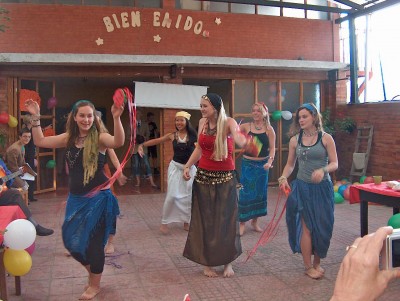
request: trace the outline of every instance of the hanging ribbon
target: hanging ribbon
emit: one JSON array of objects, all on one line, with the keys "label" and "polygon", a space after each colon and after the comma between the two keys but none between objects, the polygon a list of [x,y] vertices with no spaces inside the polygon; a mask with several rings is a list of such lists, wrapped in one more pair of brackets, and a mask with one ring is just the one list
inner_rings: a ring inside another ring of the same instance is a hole
[{"label": "hanging ribbon", "polygon": [[[279,189],[278,197],[273,216],[271,220],[263,231],[259,239],[256,244],[251,251],[248,252],[247,257],[244,262],[246,262],[255,254],[259,246],[262,246],[271,241],[276,235],[278,231],[280,222],[286,209],[286,200],[283,196],[283,192]],[[286,198],[291,191],[285,190]],[[280,209],[278,208],[283,207]]]},{"label": "hanging ribbon", "polygon": [[[120,93],[116,93],[113,95],[121,95],[121,92],[124,96],[124,103],[126,102],[128,106],[130,129],[129,146],[120,164],[119,168],[117,168],[113,175],[104,183],[92,189],[87,195],[89,198],[101,190],[111,186],[115,182],[122,172],[126,164],[132,155],[132,150],[134,149],[136,142],[136,133],[137,129],[136,114],[136,105],[133,100],[133,96],[129,89],[126,87],[122,89],[118,89]],[[120,99],[114,101],[114,103],[120,103]]]}]

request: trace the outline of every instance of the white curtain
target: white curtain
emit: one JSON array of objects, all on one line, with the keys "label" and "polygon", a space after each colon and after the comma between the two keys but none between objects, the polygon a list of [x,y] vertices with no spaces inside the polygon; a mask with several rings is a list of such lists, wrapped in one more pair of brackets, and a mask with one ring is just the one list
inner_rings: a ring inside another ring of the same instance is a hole
[{"label": "white curtain", "polygon": [[201,96],[206,94],[208,87],[202,86],[171,84],[160,83],[140,82],[135,82],[134,97],[135,102],[138,107],[168,108],[185,109],[199,109]]}]

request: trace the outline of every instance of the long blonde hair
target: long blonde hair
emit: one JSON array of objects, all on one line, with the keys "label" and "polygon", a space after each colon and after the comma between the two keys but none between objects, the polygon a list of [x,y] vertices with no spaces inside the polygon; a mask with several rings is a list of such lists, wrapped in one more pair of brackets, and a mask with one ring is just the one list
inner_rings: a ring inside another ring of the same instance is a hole
[{"label": "long blonde hair", "polygon": [[93,124],[89,131],[84,143],[83,158],[84,179],[83,184],[86,185],[94,176],[97,170],[98,166],[99,133],[101,132],[100,127],[99,121],[95,115],[95,107],[90,101],[86,100],[80,100],[74,104],[71,112],[69,113],[68,118],[66,125],[66,132],[68,136],[67,147],[73,147],[76,141],[79,136],[79,128],[77,124],[74,119],[78,112],[79,108],[86,106],[92,107],[93,112]]},{"label": "long blonde hair", "polygon": [[222,99],[218,94],[212,93],[208,93],[201,98],[208,100],[217,111],[217,125],[216,138],[214,144],[214,150],[212,155],[212,159],[216,161],[222,161],[228,157],[227,137],[226,128],[227,120],[227,116],[225,112],[223,104]]}]

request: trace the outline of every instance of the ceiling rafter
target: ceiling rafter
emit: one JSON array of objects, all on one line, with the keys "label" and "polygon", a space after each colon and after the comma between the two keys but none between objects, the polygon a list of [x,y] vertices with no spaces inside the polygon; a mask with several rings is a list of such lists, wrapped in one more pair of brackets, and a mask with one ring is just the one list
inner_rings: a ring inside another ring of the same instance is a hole
[{"label": "ceiling rafter", "polygon": [[[287,8],[299,9],[303,9],[328,12],[332,13],[347,14],[347,16],[340,18],[336,19],[334,23],[338,24],[345,21],[369,14],[384,8],[400,3],[400,0],[369,0],[362,4],[360,4],[354,1],[346,0],[332,0],[335,2],[351,7],[350,9],[336,7],[313,5],[288,2],[281,1],[259,0],[213,0],[213,2],[231,3],[240,4],[255,5],[276,7]],[[197,0],[202,1],[204,0]]]},{"label": "ceiling rafter", "polygon": [[[349,9],[334,7],[314,5],[289,2],[270,1],[266,0],[213,0],[213,2],[233,3],[237,4],[258,5],[262,6],[281,7],[285,8],[304,9],[317,11],[321,11],[335,13],[341,13],[348,14],[355,10],[353,9]],[[204,0],[199,0],[202,1]],[[342,0],[345,1],[347,0]]]}]

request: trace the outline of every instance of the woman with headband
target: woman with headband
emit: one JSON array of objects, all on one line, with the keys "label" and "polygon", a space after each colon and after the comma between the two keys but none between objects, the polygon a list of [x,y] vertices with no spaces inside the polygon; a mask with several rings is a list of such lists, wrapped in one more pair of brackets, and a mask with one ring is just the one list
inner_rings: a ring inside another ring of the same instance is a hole
[{"label": "woman with headband", "polygon": [[139,145],[138,152],[140,156],[144,155],[143,146],[153,146],[161,143],[172,142],[174,154],[173,158],[169,165],[168,172],[168,188],[164,204],[160,231],[164,234],[169,233],[168,224],[174,222],[183,222],[183,228],[188,232],[191,213],[192,191],[193,178],[196,173],[196,168],[193,164],[189,171],[191,178],[188,182],[183,179],[183,171],[184,167],[194,150],[197,139],[197,134],[190,123],[190,114],[184,111],[176,112],[175,119],[175,125],[176,131],[165,135],[159,138],[149,140]]},{"label": "woman with headband", "polygon": [[198,142],[194,151],[184,168],[184,176],[185,180],[191,179],[190,169],[199,160],[198,169],[193,183],[192,212],[189,231],[183,255],[189,259],[204,266],[204,274],[209,277],[218,277],[217,273],[213,267],[224,265],[223,277],[230,277],[234,275],[232,263],[242,252],[239,231],[235,168],[233,157],[234,141],[241,147],[246,144],[247,140],[245,136],[241,134],[238,125],[234,119],[226,116],[222,100],[218,94],[209,93],[201,97],[200,106],[202,117],[199,122]]},{"label": "woman with headband", "polygon": [[241,164],[241,172],[240,181],[243,186],[239,193],[239,209],[240,235],[243,235],[245,228],[245,222],[251,220],[251,225],[256,232],[263,232],[258,223],[258,217],[265,216],[267,212],[268,174],[273,163],[275,154],[275,143],[276,137],[275,132],[271,125],[269,120],[268,109],[264,103],[256,102],[252,107],[252,112],[253,122],[241,124],[240,128],[242,132],[251,137],[252,143],[255,147],[244,151]]},{"label": "woman with headband", "polygon": [[101,131],[98,119],[95,116],[95,107],[89,100],[81,100],[75,103],[68,117],[66,128],[66,132],[55,136],[44,137],[40,127],[40,109],[38,103],[32,100],[27,100],[25,104],[28,111],[33,115],[32,122],[32,132],[34,140],[36,146],[46,148],[57,148],[66,147],[66,158],[69,170],[69,191],[64,222],[62,226],[62,234],[64,245],[74,259],[81,263],[88,272],[88,282],[79,300],[92,300],[100,291],[100,283],[105,261],[104,247],[119,211],[117,200],[108,188],[99,191],[95,191],[97,187],[107,182],[108,178],[103,171],[105,159],[105,153],[108,148],[116,148],[122,146],[125,138],[124,131],[120,118],[125,107],[113,105],[111,109],[114,122],[114,136]]},{"label": "woman with headband", "polygon": [[[333,186],[329,173],[334,172],[338,167],[338,162],[335,143],[331,135],[323,131],[322,118],[314,104],[306,103],[298,108],[290,130],[289,152],[287,162],[281,176],[278,180],[280,189],[284,191],[291,190],[287,200],[286,217],[290,245],[293,252],[302,254],[306,275],[313,279],[320,279],[324,274],[324,270],[320,264],[321,259],[326,257],[333,231],[334,217],[334,193]],[[296,179],[292,181],[290,186],[287,179],[291,174],[295,167],[296,160],[298,160],[298,170]]]}]

